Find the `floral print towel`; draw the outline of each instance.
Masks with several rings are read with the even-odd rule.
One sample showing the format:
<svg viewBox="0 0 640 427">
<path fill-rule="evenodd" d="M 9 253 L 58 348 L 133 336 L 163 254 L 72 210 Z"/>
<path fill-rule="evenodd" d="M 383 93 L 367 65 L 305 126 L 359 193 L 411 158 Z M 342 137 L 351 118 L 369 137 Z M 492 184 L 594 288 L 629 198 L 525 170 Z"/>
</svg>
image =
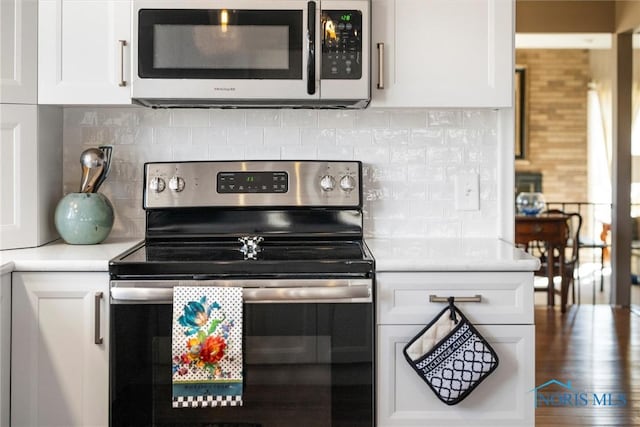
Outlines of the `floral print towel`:
<svg viewBox="0 0 640 427">
<path fill-rule="evenodd" d="M 173 407 L 241 406 L 243 385 L 242 334 L 242 288 L 176 286 L 174 290 L 173 301 L 172 359 L 172 369 Z"/>
</svg>

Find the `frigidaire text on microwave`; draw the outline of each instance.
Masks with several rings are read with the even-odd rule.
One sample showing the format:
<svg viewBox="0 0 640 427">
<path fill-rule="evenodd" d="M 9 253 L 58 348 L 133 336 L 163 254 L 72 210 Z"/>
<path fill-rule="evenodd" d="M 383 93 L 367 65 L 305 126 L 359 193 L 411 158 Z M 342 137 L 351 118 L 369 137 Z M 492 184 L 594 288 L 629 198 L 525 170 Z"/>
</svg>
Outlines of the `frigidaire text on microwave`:
<svg viewBox="0 0 640 427">
<path fill-rule="evenodd" d="M 264 107 L 365 108 L 370 101 L 370 0 L 327 0 L 317 1 L 295 0 L 134 0 L 133 6 L 132 99 L 139 104 L 156 107 Z"/>
</svg>

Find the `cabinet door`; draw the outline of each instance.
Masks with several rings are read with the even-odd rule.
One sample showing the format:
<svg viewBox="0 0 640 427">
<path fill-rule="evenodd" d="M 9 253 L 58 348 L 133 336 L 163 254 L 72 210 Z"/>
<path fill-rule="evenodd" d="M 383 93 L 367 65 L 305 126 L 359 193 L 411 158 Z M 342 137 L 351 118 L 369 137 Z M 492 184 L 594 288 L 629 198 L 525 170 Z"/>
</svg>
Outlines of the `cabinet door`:
<svg viewBox="0 0 640 427">
<path fill-rule="evenodd" d="M 372 55 L 374 59 L 372 85 L 372 107 L 510 107 L 513 102 L 513 77 L 514 69 L 513 48 L 514 47 L 513 0 L 372 0 Z M 384 43 L 383 78 L 378 74 L 379 43 Z M 384 89 L 377 89 L 380 81 L 384 83 Z"/>
<path fill-rule="evenodd" d="M 130 1 L 113 0 L 41 0 L 39 4 L 38 63 L 38 99 L 40 104 L 130 104 L 130 61 L 131 5 Z M 121 40 L 128 44 L 124 47 Z"/>
<path fill-rule="evenodd" d="M 12 425 L 22 426 L 108 426 L 108 326 L 108 273 L 13 273 L 12 325 L 11 414 Z M 103 338 L 102 343 L 96 343 L 96 336 Z"/>
<path fill-rule="evenodd" d="M 0 104 L 0 250 L 17 248 L 34 247 L 54 240 L 57 236 L 53 222 L 55 207 L 61 196 L 62 190 L 62 108 L 51 106 Z"/>
<path fill-rule="evenodd" d="M 11 307 L 11 273 L 7 272 L 0 276 L 0 426 L 9 426 L 10 412 L 10 367 Z"/>
<path fill-rule="evenodd" d="M 534 325 L 481 325 L 476 328 L 487 339 L 498 355 L 499 365 L 465 400 L 454 406 L 449 406 L 441 402 L 427 385 L 408 364 L 402 352 L 407 342 L 422 329 L 424 325 L 378 325 L 377 374 L 377 416 L 379 427 L 390 426 L 508 426 L 534 426 L 534 395 L 528 391 L 534 389 Z"/>
<path fill-rule="evenodd" d="M 37 79 L 36 75 L 37 67 L 37 12 L 37 0 L 1 0 L 0 5 L 0 51 L 2 59 L 0 63 L 0 103 L 36 104 L 37 100 Z"/>
<path fill-rule="evenodd" d="M 37 147 L 37 105 L 13 105 L 5 104 L 0 106 L 0 232 L 0 249 L 36 246 L 37 242 L 37 171 L 34 165 L 38 158 Z"/>
</svg>

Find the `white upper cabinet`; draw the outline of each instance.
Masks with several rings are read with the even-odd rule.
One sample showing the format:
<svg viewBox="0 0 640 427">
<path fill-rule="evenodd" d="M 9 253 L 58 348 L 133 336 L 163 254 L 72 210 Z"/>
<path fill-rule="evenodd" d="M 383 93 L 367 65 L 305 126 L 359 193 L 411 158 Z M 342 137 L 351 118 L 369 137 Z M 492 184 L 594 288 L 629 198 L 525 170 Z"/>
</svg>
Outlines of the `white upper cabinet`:
<svg viewBox="0 0 640 427">
<path fill-rule="evenodd" d="M 38 246 L 51 241 L 58 237 L 53 222 L 55 208 L 62 195 L 62 108 L 49 106 L 0 104 L 0 250 Z"/>
<path fill-rule="evenodd" d="M 119 0 L 40 0 L 39 4 L 38 61 L 38 104 L 130 104 L 130 62 L 131 2 Z"/>
<path fill-rule="evenodd" d="M 37 98 L 37 0 L 1 0 L 0 5 L 0 103 L 36 104 Z"/>
<path fill-rule="evenodd" d="M 514 44 L 514 0 L 372 0 L 372 107 L 511 107 L 513 102 Z"/>
</svg>

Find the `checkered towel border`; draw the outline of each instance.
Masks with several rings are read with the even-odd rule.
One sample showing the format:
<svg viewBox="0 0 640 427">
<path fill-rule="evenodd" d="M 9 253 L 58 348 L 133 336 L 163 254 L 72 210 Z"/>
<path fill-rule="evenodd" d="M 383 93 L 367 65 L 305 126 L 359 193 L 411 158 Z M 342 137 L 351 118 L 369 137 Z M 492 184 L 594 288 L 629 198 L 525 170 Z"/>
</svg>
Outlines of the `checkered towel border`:
<svg viewBox="0 0 640 427">
<path fill-rule="evenodd" d="M 198 407 L 207 407 L 230 406 L 242 406 L 242 396 L 235 395 L 231 396 L 178 396 L 173 398 L 173 408 Z"/>
</svg>

